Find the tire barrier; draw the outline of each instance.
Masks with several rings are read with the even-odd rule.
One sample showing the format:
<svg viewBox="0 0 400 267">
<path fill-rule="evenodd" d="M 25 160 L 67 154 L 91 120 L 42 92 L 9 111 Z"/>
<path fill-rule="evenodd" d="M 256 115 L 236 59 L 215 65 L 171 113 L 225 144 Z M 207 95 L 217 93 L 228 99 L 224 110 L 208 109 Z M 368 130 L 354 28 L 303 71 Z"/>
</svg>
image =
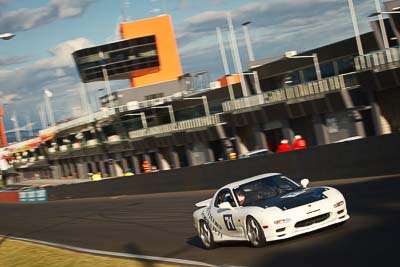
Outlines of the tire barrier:
<svg viewBox="0 0 400 267">
<path fill-rule="evenodd" d="M 14 191 L 0 191 L 0 203 L 5 202 L 44 202 L 48 200 L 47 197 L 47 193 L 46 189 L 26 189 L 28 190 Z"/>
</svg>

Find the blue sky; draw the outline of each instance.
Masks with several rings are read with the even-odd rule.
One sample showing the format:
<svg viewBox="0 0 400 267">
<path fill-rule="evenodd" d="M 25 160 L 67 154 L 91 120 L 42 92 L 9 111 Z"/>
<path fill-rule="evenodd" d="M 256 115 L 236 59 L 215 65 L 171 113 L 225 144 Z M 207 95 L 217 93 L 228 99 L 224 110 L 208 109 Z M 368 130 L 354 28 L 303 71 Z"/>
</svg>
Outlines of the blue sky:
<svg viewBox="0 0 400 267">
<path fill-rule="evenodd" d="M 212 80 L 222 76 L 224 72 L 214 27 L 227 27 L 225 13 L 231 10 L 244 69 L 248 60 L 242 31 L 240 24 L 245 21 L 252 21 L 249 28 L 256 59 L 281 55 L 286 51 L 293 50 L 302 51 L 350 37 L 354 34 L 346 0 L 261 0 L 257 1 L 221 0 L 80 0 L 0 0 L 0 33 L 9 32 L 16 33 L 16 37 L 7 41 L 0 40 L 0 104 L 4 106 L 6 130 L 12 129 L 11 116 L 16 111 L 21 126 L 25 126 L 25 116 L 30 115 L 36 129 L 41 127 L 38 112 L 43 103 L 42 93 L 44 86 L 53 92 L 52 102 L 57 121 L 81 115 L 81 107 L 79 92 L 81 85 L 71 54 L 74 51 L 88 46 L 101 44 L 114 40 L 118 23 L 124 15 L 133 20 L 159 15 L 165 12 L 172 16 L 182 65 L 184 72 L 208 70 Z M 368 14 L 373 12 L 375 7 L 374 0 L 353 0 L 355 6 L 361 32 L 370 31 Z M 104 87 L 102 83 L 89 84 L 89 90 L 92 98 L 96 97 L 97 89 Z M 127 81 L 111 83 L 113 91 L 129 87 Z M 231 72 L 233 72 L 232 62 L 229 58 Z M 227 48 L 226 53 L 230 58 L 230 52 Z"/>
</svg>

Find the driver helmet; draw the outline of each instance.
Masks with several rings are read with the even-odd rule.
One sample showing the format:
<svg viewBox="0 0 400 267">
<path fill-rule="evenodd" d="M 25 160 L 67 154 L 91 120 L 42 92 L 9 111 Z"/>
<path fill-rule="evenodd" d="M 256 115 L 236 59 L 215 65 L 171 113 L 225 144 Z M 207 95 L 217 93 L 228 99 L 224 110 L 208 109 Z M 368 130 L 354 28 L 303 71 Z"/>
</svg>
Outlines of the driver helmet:
<svg viewBox="0 0 400 267">
<path fill-rule="evenodd" d="M 237 193 L 238 200 L 240 205 L 242 206 L 243 205 L 245 201 L 245 197 L 244 192 L 241 191 Z"/>
</svg>

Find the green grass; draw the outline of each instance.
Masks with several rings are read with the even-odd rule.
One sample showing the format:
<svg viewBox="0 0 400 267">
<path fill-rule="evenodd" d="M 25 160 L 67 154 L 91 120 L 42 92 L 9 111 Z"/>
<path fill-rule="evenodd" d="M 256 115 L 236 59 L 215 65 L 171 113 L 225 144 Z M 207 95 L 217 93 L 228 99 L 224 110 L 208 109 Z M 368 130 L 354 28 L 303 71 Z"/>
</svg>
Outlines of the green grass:
<svg viewBox="0 0 400 267">
<path fill-rule="evenodd" d="M 162 263 L 156 263 L 145 261 L 107 257 L 75 252 L 32 243 L 6 239 L 0 240 L 0 266 L 3 267 L 70 267 L 166 267 L 181 266 L 183 265 L 178 265 Z"/>
</svg>

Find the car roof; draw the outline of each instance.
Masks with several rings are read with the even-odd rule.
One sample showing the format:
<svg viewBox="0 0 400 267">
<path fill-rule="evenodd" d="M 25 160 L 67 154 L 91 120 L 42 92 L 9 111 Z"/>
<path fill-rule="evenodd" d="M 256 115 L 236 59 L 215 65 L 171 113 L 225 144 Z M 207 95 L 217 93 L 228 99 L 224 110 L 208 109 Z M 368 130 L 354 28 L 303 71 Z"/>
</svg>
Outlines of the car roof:
<svg viewBox="0 0 400 267">
<path fill-rule="evenodd" d="M 239 180 L 239 181 L 228 184 L 220 188 L 228 188 L 233 189 L 243 184 L 244 184 L 260 179 L 270 177 L 277 175 L 282 175 L 279 173 L 265 173 L 263 174 L 262 174 L 255 176 L 243 179 L 244 180 Z"/>
</svg>

